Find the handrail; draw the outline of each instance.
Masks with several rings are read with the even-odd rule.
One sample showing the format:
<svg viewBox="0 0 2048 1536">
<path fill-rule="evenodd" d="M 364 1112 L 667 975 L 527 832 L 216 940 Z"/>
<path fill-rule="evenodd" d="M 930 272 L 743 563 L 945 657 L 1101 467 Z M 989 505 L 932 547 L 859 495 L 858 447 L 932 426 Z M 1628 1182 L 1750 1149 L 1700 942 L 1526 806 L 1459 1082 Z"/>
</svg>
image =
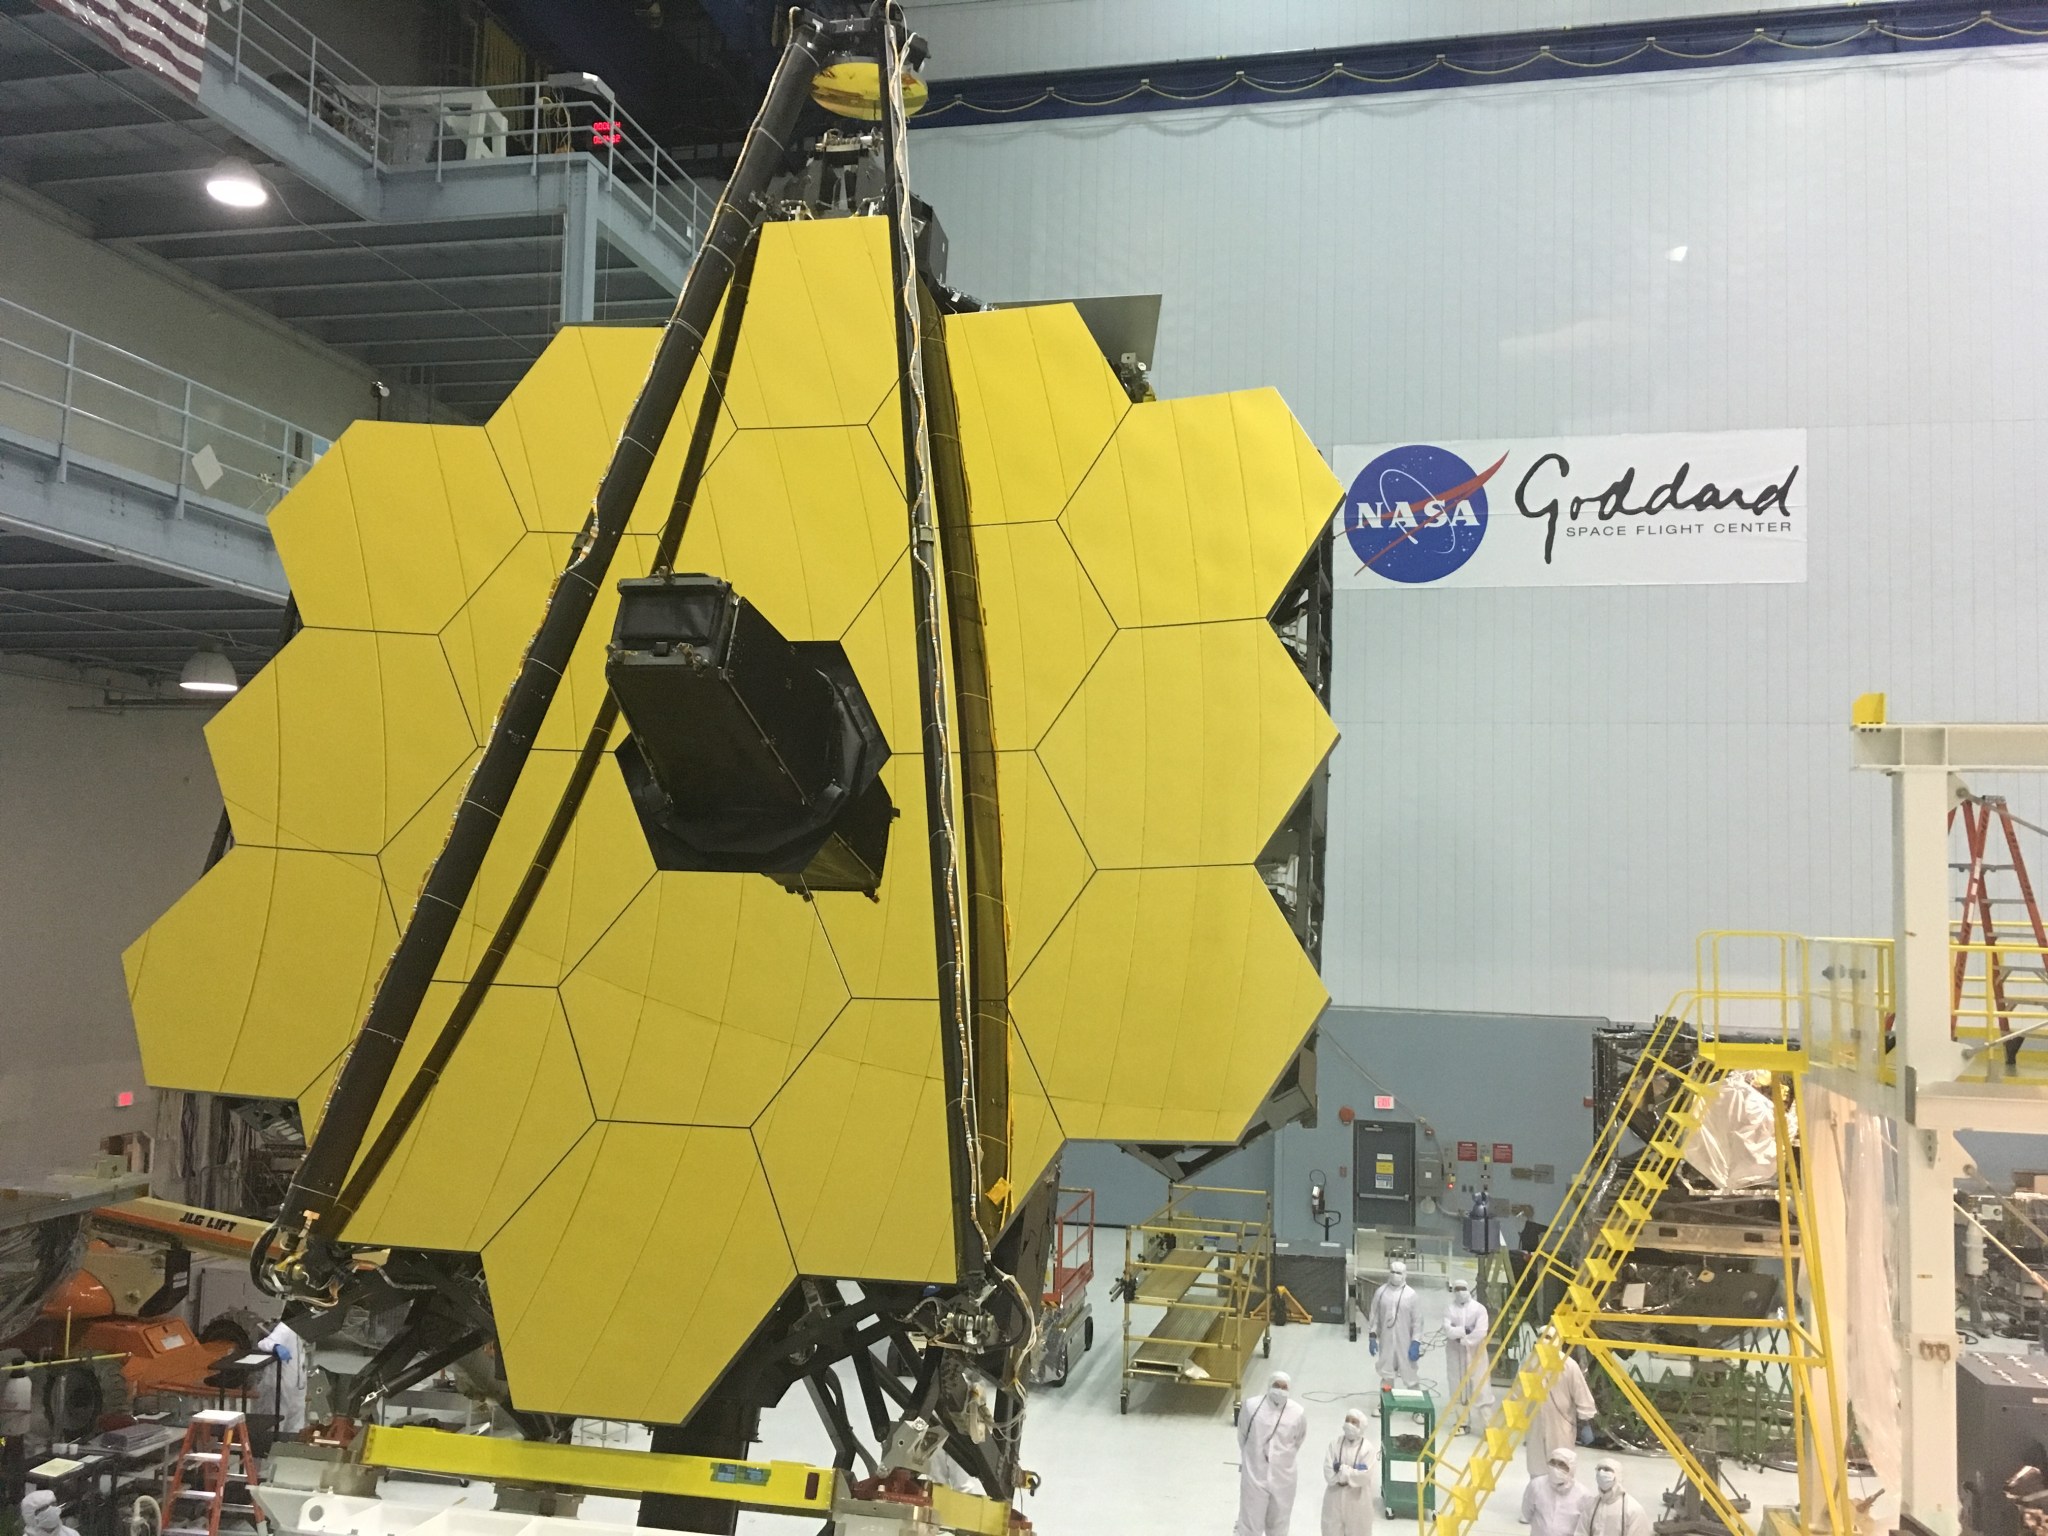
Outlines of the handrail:
<svg viewBox="0 0 2048 1536">
<path fill-rule="evenodd" d="M 1653 1025 L 1610 1114 L 1530 1259 L 1490 1323 L 1484 1369 L 1489 1377 L 1515 1344 L 1548 1279 L 1569 1280 L 1578 1267 L 1565 1256 L 1576 1248 L 1597 1214 L 1596 1199 L 1601 1187 L 1595 1172 L 1611 1165 L 1631 1132 L 1630 1123 L 1648 1099 L 1661 1075 L 1679 1070 L 1667 1057 L 1690 1024 L 1696 1031 L 1700 997 L 1694 993 L 1679 995 Z M 1448 1404 L 1422 1454 L 1424 1480 L 1445 1492 L 1444 1473 L 1455 1481 L 1464 1469 L 1447 1458 L 1454 1441 L 1472 1426 L 1477 1407 L 1472 1394 L 1457 1394 Z"/>
<path fill-rule="evenodd" d="M 1732 1005 L 1732 1025 L 1766 1034 L 1775 1029 L 1778 1045 L 1789 1050 L 1801 1048 L 1801 1001 L 1809 993 L 1807 941 L 1803 935 L 1777 930 L 1730 929 L 1705 931 L 1695 938 L 1696 993 L 1703 1001 L 1699 1035 L 1703 1046 L 1710 1045 L 1727 1035 L 1730 1023 L 1723 1018 L 1724 1005 Z M 1775 955 L 1777 985 L 1743 986 L 1732 984 L 1724 973 L 1734 969 L 1729 952 L 1733 951 L 1750 960 L 1759 951 Z M 1739 974 L 1756 975 L 1761 972 L 1753 963 Z"/>
<path fill-rule="evenodd" d="M 326 446 L 325 438 L 306 428 L 10 300 L 0 297 L 0 427 L 54 447 L 60 480 L 77 459 L 88 459 L 163 486 L 182 504 L 192 498 L 262 517 L 292 487 Z"/>
<path fill-rule="evenodd" d="M 321 130 L 379 172 L 431 165 L 438 181 L 450 165 L 525 158 L 536 176 L 545 157 L 585 153 L 597 162 L 608 186 L 636 205 L 650 227 L 692 249 L 708 225 L 716 200 L 615 100 L 575 95 L 549 80 L 467 87 L 385 85 L 355 65 L 271 0 L 243 0 L 209 26 L 208 43 L 238 80 L 257 78 L 302 110 L 308 130 Z"/>
</svg>

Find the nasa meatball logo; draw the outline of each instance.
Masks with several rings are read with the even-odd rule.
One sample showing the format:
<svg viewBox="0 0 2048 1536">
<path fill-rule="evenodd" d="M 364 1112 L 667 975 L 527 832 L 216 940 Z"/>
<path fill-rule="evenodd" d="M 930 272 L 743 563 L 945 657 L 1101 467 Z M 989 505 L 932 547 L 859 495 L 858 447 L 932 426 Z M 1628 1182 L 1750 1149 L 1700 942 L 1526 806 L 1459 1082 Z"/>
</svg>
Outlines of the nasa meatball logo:
<svg viewBox="0 0 2048 1536">
<path fill-rule="evenodd" d="M 1487 483 L 1506 461 L 1505 453 L 1484 471 L 1477 471 L 1460 455 L 1435 445 L 1413 444 L 1390 449 L 1371 460 L 1352 482 L 1343 507 L 1343 531 L 1362 569 L 1402 584 L 1423 585 L 1443 579 L 1468 563 L 1485 537 L 1488 524 Z"/>
</svg>

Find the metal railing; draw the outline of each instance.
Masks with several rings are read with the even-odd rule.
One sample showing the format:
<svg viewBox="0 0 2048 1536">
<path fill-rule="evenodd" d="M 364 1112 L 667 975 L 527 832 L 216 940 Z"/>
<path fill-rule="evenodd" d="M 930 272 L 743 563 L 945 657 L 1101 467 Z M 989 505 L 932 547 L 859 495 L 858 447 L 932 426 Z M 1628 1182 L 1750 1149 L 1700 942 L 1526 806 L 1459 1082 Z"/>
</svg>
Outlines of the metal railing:
<svg viewBox="0 0 2048 1536">
<path fill-rule="evenodd" d="M 1890 1085 L 1896 1082 L 1895 1060 L 1885 1053 L 1894 1027 L 1895 996 L 1892 940 L 1871 938 L 1817 937 L 1807 940 L 1809 972 L 1804 1001 L 1804 1032 L 1812 1062 L 1850 1071 L 1870 1081 Z"/>
<path fill-rule="evenodd" d="M 2034 942 L 2001 942 L 1995 943 L 1950 943 L 1953 966 L 1953 1035 L 1968 1047 L 1971 1059 L 1988 1081 L 2041 1081 L 2047 1066 L 2038 1047 L 2048 1046 L 2048 948 Z"/>
<path fill-rule="evenodd" d="M 1710 930 L 1697 936 L 1695 958 L 1695 991 L 1701 1002 L 1699 1030 L 1703 1046 L 1732 1037 L 1763 1041 L 1791 1051 L 1802 1045 L 1801 1006 L 1807 979 L 1807 941 L 1800 935 L 1768 930 Z"/>
<path fill-rule="evenodd" d="M 611 189 L 637 208 L 648 224 L 690 250 L 707 226 L 717 200 L 620 107 L 577 77 L 486 87 L 389 86 L 378 82 L 269 0 L 243 0 L 208 24 L 208 46 L 222 55 L 238 81 L 258 80 L 290 101 L 312 131 L 323 130 L 380 171 L 432 166 L 439 177 L 451 165 L 524 159 L 537 176 L 545 158 L 586 153 L 598 162 Z"/>
<path fill-rule="evenodd" d="M 301 476 L 327 444 L 311 431 L 6 299 L 0 297 L 0 430 L 53 450 L 60 479 L 75 465 L 135 479 L 182 503 L 190 498 L 263 516 Z"/>
</svg>

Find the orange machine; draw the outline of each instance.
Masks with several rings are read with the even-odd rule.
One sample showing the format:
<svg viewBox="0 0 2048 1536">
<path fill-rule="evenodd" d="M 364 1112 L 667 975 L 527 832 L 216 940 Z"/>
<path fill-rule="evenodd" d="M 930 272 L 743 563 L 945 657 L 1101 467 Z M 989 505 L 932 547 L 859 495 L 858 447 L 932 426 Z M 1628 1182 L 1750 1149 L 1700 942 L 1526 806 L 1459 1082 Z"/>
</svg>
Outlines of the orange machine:
<svg viewBox="0 0 2048 1536">
<path fill-rule="evenodd" d="M 132 1396 L 171 1391 L 211 1397 L 216 1390 L 205 1381 L 220 1360 L 248 1345 L 237 1337 L 204 1342 L 183 1319 L 159 1315 L 183 1297 L 182 1271 L 177 1280 L 140 1295 L 132 1277 L 149 1272 L 148 1261 L 162 1256 L 118 1248 L 100 1239 L 90 1243 L 82 1267 L 52 1293 L 45 1303 L 39 1323 L 30 1330 L 38 1343 L 76 1353 L 124 1355 L 119 1372 Z M 168 1302 L 158 1300 L 172 1290 Z"/>
<path fill-rule="evenodd" d="M 230 1318 L 217 1319 L 198 1332 L 173 1312 L 187 1297 L 191 1251 L 246 1258 L 263 1223 L 145 1198 L 96 1209 L 89 1222 L 92 1236 L 79 1269 L 49 1293 L 37 1322 L 12 1340 L 1 1341 L 39 1358 L 85 1357 L 80 1364 L 52 1373 L 46 1385 L 46 1409 L 72 1433 L 122 1418 L 138 1397 L 170 1392 L 211 1399 L 222 1391 L 208 1379 L 224 1358 L 247 1351 L 253 1342 L 248 1329 Z"/>
</svg>

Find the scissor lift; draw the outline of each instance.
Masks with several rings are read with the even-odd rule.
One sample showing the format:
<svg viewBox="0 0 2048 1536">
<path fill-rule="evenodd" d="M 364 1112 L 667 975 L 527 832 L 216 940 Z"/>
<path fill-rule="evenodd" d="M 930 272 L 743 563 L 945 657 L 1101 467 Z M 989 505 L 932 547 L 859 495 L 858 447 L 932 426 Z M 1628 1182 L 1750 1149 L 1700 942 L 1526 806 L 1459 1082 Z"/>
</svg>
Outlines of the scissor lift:
<svg viewBox="0 0 2048 1536">
<path fill-rule="evenodd" d="M 1039 1344 L 1027 1367 L 1028 1379 L 1035 1385 L 1062 1387 L 1078 1357 L 1093 1346 L 1093 1320 L 1087 1292 L 1095 1272 L 1095 1195 L 1093 1190 L 1063 1188 L 1058 1192 L 1059 1206 L 1055 1216 L 1048 1285 L 1043 1294 Z"/>
</svg>

